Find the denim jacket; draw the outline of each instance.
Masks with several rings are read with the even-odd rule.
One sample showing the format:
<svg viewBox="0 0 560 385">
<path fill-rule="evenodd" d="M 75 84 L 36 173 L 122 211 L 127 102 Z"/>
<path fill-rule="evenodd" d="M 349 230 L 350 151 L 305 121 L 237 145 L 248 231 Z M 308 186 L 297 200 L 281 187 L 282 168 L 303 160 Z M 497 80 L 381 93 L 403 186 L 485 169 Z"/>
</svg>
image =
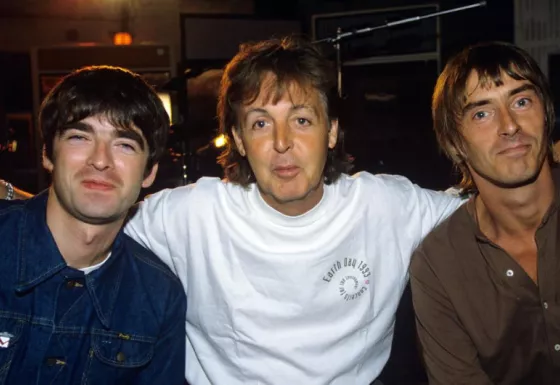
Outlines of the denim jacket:
<svg viewBox="0 0 560 385">
<path fill-rule="evenodd" d="M 46 224 L 47 192 L 27 201 L 0 201 L 0 385 L 69 385 L 86 384 L 105 385 L 118 384 L 151 385 L 156 384 L 175 385 L 184 384 L 185 360 L 185 331 L 186 299 L 181 283 L 163 263 L 121 231 L 114 242 L 110 258 L 98 269 L 86 275 L 81 271 L 68 267 L 62 257 Z"/>
</svg>

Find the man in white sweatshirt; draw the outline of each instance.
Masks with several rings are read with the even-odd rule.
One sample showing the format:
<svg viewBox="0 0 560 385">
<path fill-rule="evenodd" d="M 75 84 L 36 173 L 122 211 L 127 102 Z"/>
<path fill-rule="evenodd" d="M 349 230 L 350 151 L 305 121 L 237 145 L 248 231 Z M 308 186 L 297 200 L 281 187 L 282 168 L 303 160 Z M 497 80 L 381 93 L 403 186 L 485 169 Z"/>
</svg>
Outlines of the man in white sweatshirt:
<svg viewBox="0 0 560 385">
<path fill-rule="evenodd" d="M 366 173 L 348 176 L 350 163 L 343 149 L 343 135 L 338 123 L 336 83 L 331 65 L 313 45 L 301 40 L 283 39 L 244 46 L 226 68 L 222 81 L 218 111 L 221 132 L 229 138 L 228 146 L 220 158 L 227 179 L 202 178 L 195 184 L 158 193 L 147 199 L 126 228 L 127 233 L 165 260 L 183 281 L 190 306 L 187 311 L 187 379 L 191 385 L 223 384 L 232 385 L 296 384 L 367 385 L 377 377 L 389 358 L 396 308 L 408 278 L 407 271 L 412 250 L 432 228 L 460 205 L 461 199 L 422 189 L 401 176 L 376 176 Z"/>
<path fill-rule="evenodd" d="M 126 232 L 165 261 L 182 280 L 189 304 L 186 316 L 187 354 L 186 379 L 192 385 L 274 385 L 278 384 L 335 385 L 367 385 L 376 379 L 389 357 L 397 305 L 407 282 L 410 254 L 427 233 L 461 204 L 460 198 L 419 188 L 404 177 L 361 173 L 349 176 L 350 162 L 343 148 L 343 134 L 338 122 L 336 80 L 333 68 L 312 43 L 296 39 L 282 39 L 245 45 L 226 67 L 222 81 L 218 111 L 221 132 L 230 140 L 220 159 L 227 179 L 202 178 L 195 184 L 159 192 L 145 200 L 126 228 Z"/>
</svg>

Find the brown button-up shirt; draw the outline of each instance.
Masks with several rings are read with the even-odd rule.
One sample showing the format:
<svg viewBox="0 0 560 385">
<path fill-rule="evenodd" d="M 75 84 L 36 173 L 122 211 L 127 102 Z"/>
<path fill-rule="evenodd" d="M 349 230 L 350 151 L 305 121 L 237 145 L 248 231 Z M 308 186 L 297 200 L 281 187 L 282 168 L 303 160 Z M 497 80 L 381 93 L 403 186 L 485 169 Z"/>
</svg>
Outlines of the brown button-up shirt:
<svg viewBox="0 0 560 385">
<path fill-rule="evenodd" d="M 514 385 L 560 385 L 560 224 L 558 188 L 557 195 L 535 236 L 538 252 L 538 285 L 530 278 L 519 264 L 502 249 L 490 241 L 482 234 L 470 213 L 473 200 L 469 201 L 428 236 L 414 254 L 410 272 L 417 326 L 430 383 L 440 385 Z"/>
</svg>

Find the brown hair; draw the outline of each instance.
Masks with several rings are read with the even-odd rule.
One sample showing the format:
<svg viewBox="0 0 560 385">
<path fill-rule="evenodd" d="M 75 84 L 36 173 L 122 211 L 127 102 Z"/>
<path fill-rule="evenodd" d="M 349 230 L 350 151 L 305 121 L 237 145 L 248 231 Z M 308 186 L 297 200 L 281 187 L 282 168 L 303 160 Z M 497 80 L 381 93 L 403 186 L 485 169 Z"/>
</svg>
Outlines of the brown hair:
<svg viewBox="0 0 560 385">
<path fill-rule="evenodd" d="M 232 129 L 239 130 L 239 111 L 242 104 L 250 104 L 258 97 L 267 75 L 272 74 L 274 78 L 274 84 L 268 91 L 273 103 L 279 101 L 290 85 L 295 83 L 303 90 L 317 90 L 324 104 L 328 121 L 338 120 L 340 102 L 336 89 L 336 76 L 331 62 L 326 59 L 316 45 L 303 38 L 288 37 L 281 39 L 274 39 L 242 45 L 239 52 L 227 65 L 222 78 L 218 103 L 219 132 L 227 137 L 227 145 L 218 158 L 218 162 L 223 168 L 226 177 L 229 181 L 245 186 L 256 181 L 247 159 L 240 154 L 233 139 Z M 351 161 L 344 149 L 344 132 L 339 128 L 336 146 L 329 150 L 323 174 L 325 183 L 329 184 L 337 180 L 340 175 L 351 170 Z"/>
<path fill-rule="evenodd" d="M 473 72 L 478 75 L 480 86 L 485 87 L 492 85 L 497 87 L 503 85 L 502 72 L 516 80 L 526 80 L 534 85 L 537 93 L 544 105 L 545 111 L 545 127 L 552 146 L 552 133 L 555 121 L 554 107 L 549 87 L 546 79 L 535 60 L 525 51 L 514 45 L 502 42 L 487 42 L 468 47 L 450 59 L 437 81 L 432 100 L 432 114 L 435 133 L 440 147 L 460 170 L 462 174 L 461 186 L 465 192 L 476 190 L 473 180 L 462 156 L 464 145 L 463 137 L 460 131 L 459 123 L 463 116 L 463 109 L 467 100 L 466 84 L 469 77 Z"/>
<path fill-rule="evenodd" d="M 153 165 L 158 162 L 166 148 L 167 137 L 169 128 L 169 117 L 157 93 L 137 74 L 123 68 L 107 66 L 91 66 L 79 69 L 66 76 L 51 90 L 42 103 L 39 115 L 39 124 L 45 147 L 46 156 L 51 160 L 53 153 L 53 141 L 56 135 L 60 134 L 68 124 L 80 121 L 91 116 L 101 115 L 107 118 L 111 124 L 124 130 L 129 130 L 134 126 L 139 129 L 147 141 L 149 154 L 145 172 L 149 174 Z"/>
</svg>

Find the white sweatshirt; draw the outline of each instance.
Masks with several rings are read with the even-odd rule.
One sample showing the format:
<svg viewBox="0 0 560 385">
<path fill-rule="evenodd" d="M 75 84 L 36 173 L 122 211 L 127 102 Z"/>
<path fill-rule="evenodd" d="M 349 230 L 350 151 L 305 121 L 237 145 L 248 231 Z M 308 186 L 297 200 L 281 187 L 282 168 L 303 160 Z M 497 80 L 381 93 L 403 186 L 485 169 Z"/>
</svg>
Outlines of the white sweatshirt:
<svg viewBox="0 0 560 385">
<path fill-rule="evenodd" d="M 266 204 L 253 184 L 249 190 L 214 178 L 202 178 L 196 184 L 160 192 L 148 198 L 126 228 L 128 234 L 154 252 L 173 269 L 183 282 L 188 300 L 186 332 L 187 338 L 186 378 L 191 385 L 262 385 L 266 384 L 345 385 L 366 385 L 376 378 L 386 363 L 390 353 L 396 309 L 408 278 L 407 272 L 411 253 L 425 235 L 461 204 L 460 198 L 419 188 L 404 177 L 361 173 L 353 176 L 343 175 L 335 184 L 325 186 L 322 201 L 309 212 L 297 217 L 284 216 Z"/>
</svg>

